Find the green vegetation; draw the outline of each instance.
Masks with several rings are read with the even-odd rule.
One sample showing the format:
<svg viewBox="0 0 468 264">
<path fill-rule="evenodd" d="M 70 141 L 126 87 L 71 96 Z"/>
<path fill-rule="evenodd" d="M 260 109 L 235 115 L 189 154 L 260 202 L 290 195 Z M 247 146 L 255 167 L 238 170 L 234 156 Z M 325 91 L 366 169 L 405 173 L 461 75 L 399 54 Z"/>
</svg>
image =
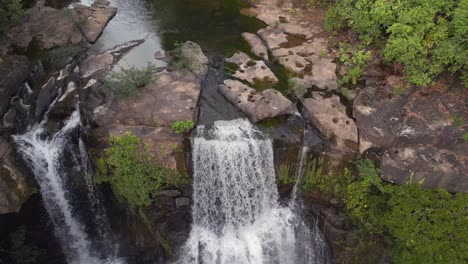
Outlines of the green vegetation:
<svg viewBox="0 0 468 264">
<path fill-rule="evenodd" d="M 463 116 L 459 115 L 455 115 L 451 116 L 452 125 L 455 126 L 463 126 L 465 123 Z"/>
<path fill-rule="evenodd" d="M 38 257 L 45 254 L 44 250 L 40 249 L 33 245 L 27 243 L 26 230 L 23 226 L 14 232 L 10 234 L 9 239 L 9 246 L 7 250 L 0 248 L 0 252 L 8 253 L 10 261 L 15 264 L 27 264 L 36 263 Z"/>
<path fill-rule="evenodd" d="M 171 126 L 171 128 L 175 133 L 180 134 L 186 133 L 192 129 L 194 125 L 194 122 L 191 120 L 185 120 L 181 121 L 178 121 L 174 122 Z"/>
<path fill-rule="evenodd" d="M 82 28 L 87 24 L 88 18 L 85 16 L 80 16 L 76 15 L 72 9 L 68 9 L 68 8 L 64 10 L 64 15 L 73 22 L 74 25 L 80 30 L 84 29 Z"/>
<path fill-rule="evenodd" d="M 343 84 L 351 83 L 356 84 L 359 80 L 361 76 L 362 70 L 366 63 L 373 57 L 371 52 L 359 47 L 354 47 L 345 43 L 341 43 L 339 51 L 340 59 L 341 63 L 349 68 L 344 76 L 342 77 L 341 82 Z"/>
<path fill-rule="evenodd" d="M 463 142 L 468 143 L 468 133 L 464 133 L 462 137 L 461 138 L 465 141 Z"/>
<path fill-rule="evenodd" d="M 153 64 L 148 63 L 148 65 L 142 69 L 138 69 L 133 66 L 129 68 L 121 67 L 120 71 L 111 73 L 108 78 L 105 79 L 104 82 L 105 87 L 109 89 L 119 96 L 126 97 L 130 97 L 136 94 L 137 89 L 144 87 L 146 85 L 151 81 L 153 73 L 156 68 Z"/>
<path fill-rule="evenodd" d="M 419 183 L 413 183 L 411 177 L 407 185 L 394 185 L 383 182 L 379 176 L 379 172 L 371 160 L 361 160 L 356 163 L 358 177 L 354 177 L 349 170 L 345 169 L 343 175 L 333 177 L 321 175 L 319 167 L 321 163 L 318 159 L 308 169 L 313 171 L 308 173 L 304 180 L 310 184 L 303 184 L 305 190 L 317 189 L 342 199 L 350 216 L 359 228 L 362 234 L 383 236 L 392 253 L 393 261 L 398 264 L 417 263 L 465 263 L 468 259 L 468 213 L 466 205 L 468 204 L 468 194 L 451 194 L 443 190 L 435 190 L 423 188 Z M 366 241 L 369 238 L 361 238 Z"/>
<path fill-rule="evenodd" d="M 106 149 L 104 155 L 97 161 L 97 171 L 96 182 L 101 183 L 105 182 L 109 183 L 116 196 L 123 201 L 127 202 L 132 209 L 139 209 L 150 205 L 157 196 L 160 190 L 168 185 L 177 184 L 186 184 L 184 177 L 177 172 L 170 169 L 155 165 L 154 159 L 149 152 L 146 146 L 143 145 L 140 138 L 130 133 L 120 136 L 111 136 L 109 140 L 109 148 Z"/>
<path fill-rule="evenodd" d="M 278 171 L 277 173 L 278 177 L 277 177 L 279 185 L 291 185 L 295 184 L 296 180 L 293 173 L 292 175 L 290 172 L 290 168 L 289 164 L 282 164 L 278 166 Z"/>
<path fill-rule="evenodd" d="M 21 20 L 20 19 L 26 15 L 26 11 L 24 10 L 20 0 L 0 0 L 0 35 L 4 34 L 6 31 L 16 23 L 17 23 Z"/>
<path fill-rule="evenodd" d="M 365 44 L 374 44 L 382 53 L 387 60 L 403 65 L 409 82 L 418 85 L 425 86 L 431 83 L 437 75 L 447 70 L 451 72 L 460 72 L 464 81 L 468 83 L 468 64 L 466 60 L 468 56 L 467 40 L 468 32 L 468 0 L 443 0 L 439 1 L 425 0 L 404 1 L 398 0 L 340 0 L 328 12 L 326 22 L 327 29 L 334 30 L 346 25 L 359 34 L 360 40 Z"/>
<path fill-rule="evenodd" d="M 192 61 L 186 58 L 183 54 L 182 49 L 183 43 L 179 42 L 173 43 L 175 48 L 170 52 L 172 59 L 171 64 L 175 69 L 180 70 L 186 69 L 187 70 L 191 70 L 194 65 L 193 65 Z"/>
</svg>

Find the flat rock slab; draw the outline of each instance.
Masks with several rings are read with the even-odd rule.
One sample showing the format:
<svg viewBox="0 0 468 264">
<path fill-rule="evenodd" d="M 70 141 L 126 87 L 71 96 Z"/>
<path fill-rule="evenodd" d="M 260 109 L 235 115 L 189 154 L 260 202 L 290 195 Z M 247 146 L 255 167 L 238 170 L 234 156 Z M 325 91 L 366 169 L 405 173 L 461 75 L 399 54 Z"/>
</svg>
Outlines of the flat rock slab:
<svg viewBox="0 0 468 264">
<path fill-rule="evenodd" d="M 108 22 L 114 17 L 117 12 L 117 8 L 109 6 L 109 2 L 105 0 L 98 0 L 89 7 L 77 4 L 74 8 L 75 13 L 78 17 L 78 19 L 84 19 L 84 24 L 81 28 L 81 32 L 82 31 L 86 40 L 91 43 L 95 43 L 99 37 L 102 33 Z"/>
<path fill-rule="evenodd" d="M 422 185 L 429 188 L 442 188 L 450 192 L 468 192 L 468 148 L 458 151 L 452 151 L 444 149 L 440 149 L 429 145 L 414 145 L 416 146 L 398 147 L 392 147 L 385 151 L 381 161 L 382 178 L 387 181 L 399 184 L 408 184 L 411 177 L 413 183 L 422 182 Z M 463 142 L 460 144 L 467 144 Z"/>
<path fill-rule="evenodd" d="M 236 80 L 225 80 L 223 86 L 222 84 L 219 88 L 220 93 L 224 96 L 235 106 L 240 110 L 254 123 L 269 118 L 285 115 L 289 115 L 297 113 L 297 109 L 293 103 L 279 92 L 273 89 L 268 89 L 258 93 L 255 89 L 251 88 Z"/>
<path fill-rule="evenodd" d="M 234 77 L 248 82 L 253 85 L 257 83 L 264 83 L 275 84 L 279 82 L 278 78 L 274 74 L 267 66 L 264 61 L 258 60 L 253 60 L 246 54 L 242 52 L 237 52 L 230 58 L 226 59 L 226 61 L 236 64 L 239 68 L 235 72 L 233 75 Z"/>
<path fill-rule="evenodd" d="M 328 139 L 336 142 L 338 149 L 347 152 L 352 152 L 357 151 L 358 141 L 358 137 L 357 128 L 354 120 L 346 115 L 346 110 L 345 106 L 341 104 L 339 97 L 337 95 L 327 96 L 319 92 L 313 92 L 311 98 L 302 99 L 304 117 L 320 131 L 322 135 Z"/>
<path fill-rule="evenodd" d="M 288 41 L 287 36 L 284 32 L 284 31 L 278 28 L 274 27 L 266 27 L 268 28 L 260 29 L 257 33 L 265 42 L 269 50 L 272 51 L 281 47 L 281 45 L 287 43 Z"/>
<path fill-rule="evenodd" d="M 260 38 L 255 34 L 245 32 L 240 35 L 244 38 L 251 47 L 251 52 L 257 56 L 264 59 L 264 60 L 268 61 L 268 51 L 266 47 Z"/>
</svg>

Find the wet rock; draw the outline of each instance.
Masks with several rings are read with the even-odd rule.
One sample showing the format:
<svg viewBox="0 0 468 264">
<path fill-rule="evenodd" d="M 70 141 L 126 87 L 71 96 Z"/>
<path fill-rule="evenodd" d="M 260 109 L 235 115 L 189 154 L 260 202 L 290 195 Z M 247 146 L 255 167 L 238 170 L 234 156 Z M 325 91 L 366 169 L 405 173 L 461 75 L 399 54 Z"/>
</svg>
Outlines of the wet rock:
<svg viewBox="0 0 468 264">
<path fill-rule="evenodd" d="M 66 87 L 64 92 L 57 101 L 52 109 L 49 114 L 50 118 L 55 118 L 53 119 L 61 120 L 71 115 L 76 108 L 79 101 L 78 94 L 78 88 L 75 82 L 69 82 Z"/>
<path fill-rule="evenodd" d="M 164 52 L 166 51 L 157 51 L 156 53 L 155 51 L 154 57 L 155 59 L 160 60 L 165 60 L 167 57 L 166 53 Z"/>
<path fill-rule="evenodd" d="M 38 119 L 38 120 L 42 120 L 42 118 L 45 113 L 49 107 L 49 106 L 57 96 L 60 87 L 57 84 L 56 79 L 55 77 L 51 77 L 41 88 L 36 100 L 36 115 Z"/>
<path fill-rule="evenodd" d="M 159 195 L 164 196 L 173 197 L 177 197 L 182 195 L 181 191 L 179 190 L 163 190 L 159 192 Z"/>
<path fill-rule="evenodd" d="M 219 92 L 223 95 L 235 106 L 240 110 L 254 123 L 265 119 L 283 115 L 290 115 L 296 113 L 297 110 L 294 104 L 279 92 L 273 89 L 268 89 L 259 93 L 255 90 L 245 85 L 239 81 L 233 80 L 225 80 L 223 85 L 219 86 Z"/>
<path fill-rule="evenodd" d="M 200 79 L 203 79 L 206 75 L 208 71 L 208 65 L 209 61 L 198 44 L 188 41 L 181 45 L 180 51 L 181 49 L 181 55 L 190 62 L 190 71 L 196 76 Z"/>
<path fill-rule="evenodd" d="M 261 39 L 256 35 L 251 33 L 244 32 L 243 34 L 242 32 L 242 37 L 246 40 L 251 47 L 251 52 L 257 56 L 264 59 L 264 60 L 268 61 L 268 52 L 266 47 L 263 43 Z"/>
<path fill-rule="evenodd" d="M 19 171 L 14 162 L 14 155 L 10 145 L 3 137 L 0 137 L 0 214 L 19 212 L 23 203 L 28 199 L 32 192 L 32 185 L 25 176 Z"/>
<path fill-rule="evenodd" d="M 176 207 L 189 206 L 190 204 L 190 199 L 186 197 L 180 197 L 175 199 L 176 205 Z"/>
<path fill-rule="evenodd" d="M 268 28 L 260 29 L 257 33 L 265 42 L 269 50 L 272 51 L 281 47 L 281 45 L 286 43 L 288 42 L 287 35 L 280 29 L 279 28 L 267 27 Z"/>
<path fill-rule="evenodd" d="M 459 150 L 452 151 L 450 150 L 437 148 L 429 145 L 418 145 L 402 147 L 392 147 L 385 151 L 381 162 L 382 178 L 387 181 L 394 183 L 403 184 L 409 183 L 411 177 L 413 183 L 422 182 L 422 185 L 429 188 L 441 188 L 451 192 L 468 192 L 468 149 L 465 143 L 461 141 Z"/>
<path fill-rule="evenodd" d="M 91 43 L 95 43 L 96 41 L 102 33 L 107 24 L 115 15 L 117 11 L 117 8 L 109 6 L 109 2 L 105 0 L 97 0 L 89 7 L 77 4 L 74 7 L 75 14 L 80 18 L 77 19 L 84 19 L 84 25 L 80 28 L 86 40 Z"/>
<path fill-rule="evenodd" d="M 7 111 L 11 97 L 15 95 L 20 87 L 24 81 L 28 78 L 30 70 L 30 63 L 26 56 L 8 55 L 3 57 L 3 62 L 0 66 L 0 116 L 4 114 Z"/>
<path fill-rule="evenodd" d="M 336 142 L 336 147 L 341 151 L 347 153 L 357 151 L 358 143 L 358 137 L 357 128 L 354 120 L 348 117 L 346 113 L 346 109 L 344 105 L 342 105 L 338 96 L 334 95 L 327 97 L 322 93 L 318 92 L 312 92 L 312 98 L 307 98 L 302 100 L 304 117 L 320 131 L 324 137 L 332 141 Z"/>
<path fill-rule="evenodd" d="M 279 82 L 279 81 L 272 71 L 266 66 L 265 62 L 258 60 L 253 60 L 246 54 L 242 52 L 237 52 L 232 57 L 227 59 L 226 61 L 237 64 L 238 68 L 234 74 L 233 77 L 246 81 L 254 85 L 257 83 L 262 83 L 275 84 Z"/>
</svg>

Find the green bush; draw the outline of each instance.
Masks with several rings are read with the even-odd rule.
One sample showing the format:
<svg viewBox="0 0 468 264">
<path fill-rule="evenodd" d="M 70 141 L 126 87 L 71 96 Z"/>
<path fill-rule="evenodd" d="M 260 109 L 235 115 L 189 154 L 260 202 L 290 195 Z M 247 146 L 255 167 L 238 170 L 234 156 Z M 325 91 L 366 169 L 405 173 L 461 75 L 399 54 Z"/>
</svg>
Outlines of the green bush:
<svg viewBox="0 0 468 264">
<path fill-rule="evenodd" d="M 8 29 L 16 23 L 18 23 L 20 19 L 26 15 L 26 11 L 23 8 L 22 4 L 20 0 L 0 0 L 0 35 L 4 34 Z"/>
<path fill-rule="evenodd" d="M 344 198 L 345 204 L 351 215 L 363 228 L 371 233 L 382 234 L 391 248 L 394 263 L 408 264 L 431 263 L 466 263 L 468 259 L 468 214 L 467 208 L 468 200 L 468 194 L 461 193 L 454 195 L 442 190 L 434 190 L 422 188 L 419 184 L 415 184 L 410 181 L 407 185 L 393 185 L 385 183 L 381 180 L 373 163 L 368 160 L 357 162 L 359 174 L 359 179 L 352 182 L 348 187 L 348 191 Z"/>
<path fill-rule="evenodd" d="M 356 47 L 351 46 L 344 43 L 341 43 L 339 51 L 340 59 L 341 63 L 349 68 L 343 77 L 342 76 L 341 83 L 344 84 L 349 83 L 356 84 L 359 80 L 361 76 L 362 70 L 366 63 L 372 59 L 372 53 L 362 48 Z"/>
<path fill-rule="evenodd" d="M 109 148 L 106 149 L 104 155 L 97 161 L 97 171 L 96 182 L 99 183 L 105 182 L 109 183 L 116 196 L 130 205 L 130 208 L 135 209 L 149 206 L 157 196 L 161 189 L 171 183 L 175 182 L 182 183 L 182 176 L 177 172 L 170 169 L 161 167 L 156 165 L 147 148 L 142 143 L 140 138 L 130 133 L 120 136 L 111 136 L 109 140 Z"/>
<path fill-rule="evenodd" d="M 129 97 L 135 95 L 137 89 L 141 88 L 151 82 L 153 73 L 156 68 L 153 64 L 148 63 L 148 65 L 142 69 L 138 69 L 133 66 L 129 68 L 121 67 L 121 70 L 118 72 L 113 72 L 104 80 L 104 84 L 106 88 L 107 88 L 119 96 L 125 97 Z"/>
<path fill-rule="evenodd" d="M 172 124 L 171 127 L 174 132 L 178 134 L 182 134 L 189 131 L 193 128 L 194 124 L 195 123 L 191 120 L 185 120 L 181 121 L 177 121 Z"/>
<path fill-rule="evenodd" d="M 359 34 L 361 40 L 366 44 L 375 44 L 379 46 L 383 43 L 383 54 L 388 61 L 395 61 L 404 65 L 409 83 L 425 86 L 432 82 L 436 76 L 446 70 L 453 72 L 461 72 L 463 80 L 468 81 L 468 64 L 465 60 L 468 56 L 467 40 L 468 32 L 468 0 L 414 0 L 410 1 L 392 0 L 340 0 L 328 12 L 326 22 L 327 29 L 331 30 L 347 25 Z"/>
</svg>

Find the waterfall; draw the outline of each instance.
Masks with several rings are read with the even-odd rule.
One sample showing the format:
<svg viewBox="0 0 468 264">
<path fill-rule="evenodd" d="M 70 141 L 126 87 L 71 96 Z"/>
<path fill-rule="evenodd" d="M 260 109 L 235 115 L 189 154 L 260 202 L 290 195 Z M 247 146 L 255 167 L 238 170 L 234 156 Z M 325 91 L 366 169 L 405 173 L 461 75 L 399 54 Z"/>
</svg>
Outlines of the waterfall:
<svg viewBox="0 0 468 264">
<path fill-rule="evenodd" d="M 272 143 L 246 120 L 238 119 L 230 121 L 216 121 L 212 129 L 198 128 L 193 143 L 194 182 L 193 187 L 193 223 L 190 236 L 182 250 L 183 255 L 178 262 L 183 263 L 225 264 L 288 263 L 312 263 L 323 264 L 330 263 L 327 245 L 316 228 L 309 229 L 298 215 L 291 208 L 279 206 L 274 168 Z"/>
<path fill-rule="evenodd" d="M 72 139 L 79 131 L 81 123 L 79 110 L 75 110 L 64 123 L 62 128 L 53 135 L 49 136 L 44 123 L 33 125 L 25 134 L 13 136 L 19 153 L 34 175 L 39 185 L 43 201 L 46 209 L 54 226 L 54 230 L 63 248 L 68 263 L 75 264 L 87 264 L 120 263 L 115 257 L 115 251 L 111 250 L 111 255 L 96 251 L 94 245 L 86 232 L 84 224 L 77 215 L 77 210 L 73 205 L 73 193 L 70 186 L 76 179 L 72 179 L 64 163 L 67 157 L 75 155 L 69 152 Z M 86 184 L 88 187 L 87 192 L 89 199 L 94 199 L 94 203 L 98 203 L 90 174 L 88 168 L 84 171 Z M 80 149 L 81 162 L 88 162 L 86 151 L 83 144 Z M 93 216 L 106 217 L 96 210 L 97 205 L 92 203 L 91 210 Z M 87 164 L 81 164 L 81 166 L 90 166 Z M 106 245 L 110 248 L 114 245 Z M 97 226 L 98 230 L 103 227 Z"/>
</svg>

